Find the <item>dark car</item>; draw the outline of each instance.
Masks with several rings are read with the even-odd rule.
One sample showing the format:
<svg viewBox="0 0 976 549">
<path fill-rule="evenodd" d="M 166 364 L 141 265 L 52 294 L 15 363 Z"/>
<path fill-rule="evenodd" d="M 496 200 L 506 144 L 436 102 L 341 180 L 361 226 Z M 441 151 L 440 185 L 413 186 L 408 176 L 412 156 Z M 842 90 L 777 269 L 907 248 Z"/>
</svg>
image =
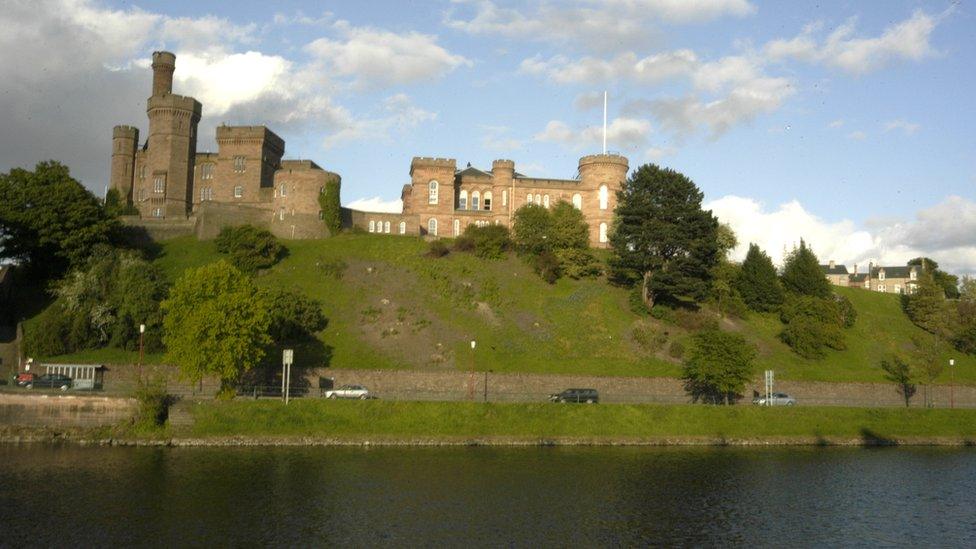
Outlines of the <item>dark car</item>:
<svg viewBox="0 0 976 549">
<path fill-rule="evenodd" d="M 63 391 L 67 391 L 72 385 L 72 378 L 69 377 L 62 374 L 45 374 L 28 382 L 25 386 L 27 389 L 38 388 L 57 388 Z"/>
<path fill-rule="evenodd" d="M 582 388 L 571 388 L 559 393 L 549 395 L 549 400 L 553 402 L 572 403 L 599 403 L 599 396 L 596 389 Z"/>
</svg>

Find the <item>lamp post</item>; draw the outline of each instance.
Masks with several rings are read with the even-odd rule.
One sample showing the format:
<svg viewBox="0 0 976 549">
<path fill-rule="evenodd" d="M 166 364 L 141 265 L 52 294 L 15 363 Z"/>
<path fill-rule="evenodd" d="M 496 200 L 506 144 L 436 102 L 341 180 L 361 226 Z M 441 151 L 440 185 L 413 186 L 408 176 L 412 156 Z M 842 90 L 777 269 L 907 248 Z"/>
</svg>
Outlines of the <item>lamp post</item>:
<svg viewBox="0 0 976 549">
<path fill-rule="evenodd" d="M 474 372 L 475 368 L 474 351 L 476 347 L 476 341 L 471 339 L 470 346 L 472 351 L 471 356 L 471 367 L 470 371 L 469 380 L 468 400 L 474 400 L 475 384 L 474 377 L 475 373 Z"/>
<path fill-rule="evenodd" d="M 140 383 L 143 379 L 143 372 L 142 368 L 143 356 L 143 341 L 145 330 L 145 324 L 139 324 L 139 349 L 138 370 Z"/>
<path fill-rule="evenodd" d="M 949 359 L 950 383 L 950 408 L 954 408 L 954 374 L 953 370 L 954 363 L 954 359 Z"/>
</svg>

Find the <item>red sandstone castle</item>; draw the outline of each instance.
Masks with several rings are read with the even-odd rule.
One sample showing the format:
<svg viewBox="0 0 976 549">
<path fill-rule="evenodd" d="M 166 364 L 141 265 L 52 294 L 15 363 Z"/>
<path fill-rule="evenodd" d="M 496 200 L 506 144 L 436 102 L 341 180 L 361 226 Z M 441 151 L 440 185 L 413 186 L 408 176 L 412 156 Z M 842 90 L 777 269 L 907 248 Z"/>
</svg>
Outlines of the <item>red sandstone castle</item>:
<svg viewBox="0 0 976 549">
<path fill-rule="evenodd" d="M 264 126 L 219 126 L 216 131 L 218 153 L 197 153 L 197 129 L 203 106 L 195 99 L 171 93 L 176 56 L 168 52 L 153 52 L 153 94 L 148 100 L 149 136 L 140 147 L 138 128 L 118 125 L 113 130 L 111 185 L 126 202 L 137 207 L 140 219 L 132 222 L 170 234 L 193 231 L 199 236 L 212 236 L 221 226 L 248 223 L 267 227 L 280 236 L 306 238 L 328 236 L 318 202 L 320 192 L 338 192 L 340 177 L 310 161 L 283 160 L 285 142 Z M 469 224 L 510 224 L 515 210 L 529 203 L 548 208 L 563 200 L 580 209 L 589 224 L 591 246 L 606 246 L 617 194 L 628 173 L 628 160 L 620 155 L 604 154 L 581 157 L 576 179 L 530 178 L 518 173 L 512 160 L 495 160 L 489 172 L 469 166 L 459 171 L 455 159 L 415 157 L 410 164 L 410 183 L 402 188 L 403 213 L 377 213 L 343 209 L 343 223 L 375 233 L 448 237 L 459 235 Z"/>
</svg>

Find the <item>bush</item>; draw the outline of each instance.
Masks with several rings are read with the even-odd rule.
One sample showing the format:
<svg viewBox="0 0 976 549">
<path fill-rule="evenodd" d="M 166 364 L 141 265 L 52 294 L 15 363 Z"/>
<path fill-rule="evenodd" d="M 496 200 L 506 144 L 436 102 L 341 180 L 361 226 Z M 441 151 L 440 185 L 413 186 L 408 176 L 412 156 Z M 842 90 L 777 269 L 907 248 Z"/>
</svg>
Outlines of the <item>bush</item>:
<svg viewBox="0 0 976 549">
<path fill-rule="evenodd" d="M 694 345 L 689 356 L 685 361 L 683 378 L 685 382 L 685 388 L 695 401 L 700 401 L 716 404 L 734 404 L 753 374 L 753 361 L 756 355 L 756 349 L 745 340 L 743 336 L 710 328 L 700 332 L 693 337 Z"/>
<path fill-rule="evenodd" d="M 559 262 L 555 255 L 550 252 L 544 252 L 535 256 L 533 260 L 533 269 L 539 275 L 549 284 L 554 284 L 559 278 L 561 274 Z"/>
<path fill-rule="evenodd" d="M 650 315 L 652 311 L 648 309 L 641 296 L 641 289 L 639 286 L 631 289 L 628 295 L 628 306 L 631 312 L 640 316 Z"/>
<path fill-rule="evenodd" d="M 324 258 L 319 260 L 317 266 L 324 275 L 337 280 L 341 280 L 348 266 L 342 259 L 334 259 Z"/>
<path fill-rule="evenodd" d="M 168 418 L 169 407 L 173 402 L 173 397 L 167 394 L 164 383 L 161 379 L 148 382 L 140 381 L 135 393 L 135 397 L 138 403 L 137 425 L 148 428 L 155 428 L 163 426 Z"/>
<path fill-rule="evenodd" d="M 667 332 L 658 330 L 654 326 L 642 323 L 638 323 L 632 330 L 631 337 L 645 352 L 651 353 L 655 353 L 659 351 L 667 344 L 668 338 Z"/>
<path fill-rule="evenodd" d="M 72 317 L 57 304 L 50 307 L 41 315 L 35 328 L 27 331 L 25 335 L 25 349 L 28 355 L 39 357 L 46 357 L 62 355 L 74 351 L 67 347 L 68 332 L 72 324 Z"/>
<path fill-rule="evenodd" d="M 456 252 L 473 252 L 475 249 L 475 240 L 470 236 L 465 234 L 454 239 L 451 249 Z"/>
<path fill-rule="evenodd" d="M 841 317 L 843 327 L 848 328 L 853 327 L 857 319 L 857 311 L 849 299 L 845 296 L 835 295 L 834 294 L 834 299 Z"/>
<path fill-rule="evenodd" d="M 517 252 L 527 254 L 538 255 L 551 249 L 550 233 L 552 229 L 552 220 L 548 210 L 538 204 L 525 204 L 514 213 L 512 235 Z"/>
<path fill-rule="evenodd" d="M 560 268 L 563 273 L 573 279 L 590 278 L 596 277 L 602 274 L 603 270 L 602 264 L 595 257 L 591 252 L 585 249 L 575 248 L 562 248 L 555 250 L 554 254 L 560 264 Z"/>
<path fill-rule="evenodd" d="M 441 240 L 433 240 L 428 244 L 428 249 L 426 253 L 427 256 L 437 258 L 444 257 L 450 253 L 448 246 Z"/>
<path fill-rule="evenodd" d="M 827 347 L 841 351 L 846 348 L 843 330 L 845 320 L 836 301 L 810 296 L 795 296 L 785 302 L 781 311 L 781 320 L 787 324 L 780 338 L 801 356 L 812 359 L 825 357 Z"/>
<path fill-rule="evenodd" d="M 260 269 L 269 268 L 278 262 L 286 254 L 286 249 L 269 231 L 248 225 L 233 227 L 224 227 L 220 232 L 215 241 L 216 247 L 218 252 L 228 255 L 231 263 L 238 269 L 247 273 L 253 273 Z"/>
<path fill-rule="evenodd" d="M 474 225 L 470 225 L 465 230 L 464 237 L 470 238 L 473 242 L 475 255 L 485 259 L 498 259 L 511 249 L 512 245 L 509 231 L 507 227 L 500 225 L 488 225 L 480 227 Z"/>
<path fill-rule="evenodd" d="M 685 353 L 685 346 L 679 341 L 673 341 L 670 346 L 668 353 L 670 357 L 678 360 L 682 359 Z"/>
<path fill-rule="evenodd" d="M 328 322 L 322 311 L 322 303 L 297 292 L 277 289 L 263 291 L 264 300 L 268 304 L 271 317 L 270 326 L 268 332 L 274 343 L 280 344 L 304 341 L 313 338 L 315 333 L 325 328 Z"/>
</svg>

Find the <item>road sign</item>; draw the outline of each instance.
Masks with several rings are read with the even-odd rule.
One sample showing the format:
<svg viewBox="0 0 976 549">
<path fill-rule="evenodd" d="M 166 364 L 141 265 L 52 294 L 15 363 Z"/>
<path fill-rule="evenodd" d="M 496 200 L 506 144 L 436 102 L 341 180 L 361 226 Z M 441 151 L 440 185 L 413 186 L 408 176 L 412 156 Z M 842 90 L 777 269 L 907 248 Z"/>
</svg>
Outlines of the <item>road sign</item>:
<svg viewBox="0 0 976 549">
<path fill-rule="evenodd" d="M 294 355 L 293 349 L 283 349 L 283 365 L 291 365 L 293 362 L 293 353 Z"/>
</svg>

